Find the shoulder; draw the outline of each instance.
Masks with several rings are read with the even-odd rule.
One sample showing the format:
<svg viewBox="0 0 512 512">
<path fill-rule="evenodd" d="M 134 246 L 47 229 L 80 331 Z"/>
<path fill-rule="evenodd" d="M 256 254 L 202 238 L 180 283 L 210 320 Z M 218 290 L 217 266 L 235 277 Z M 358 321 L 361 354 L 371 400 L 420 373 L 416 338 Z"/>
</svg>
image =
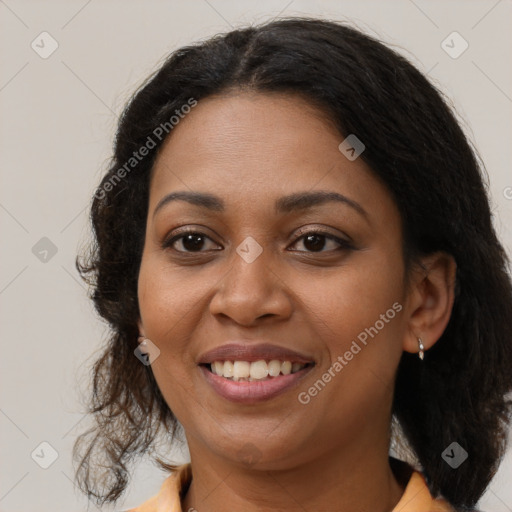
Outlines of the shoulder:
<svg viewBox="0 0 512 512">
<path fill-rule="evenodd" d="M 446 500 L 439 498 L 434 498 L 429 491 L 425 478 L 419 471 L 412 471 L 403 495 L 398 503 L 393 510 L 393 512 L 457 512 Z"/>
<path fill-rule="evenodd" d="M 178 467 L 171 475 L 166 478 L 157 494 L 139 506 L 135 508 L 130 509 L 124 512 L 182 512 L 181 505 L 181 499 L 190 484 L 192 476 L 190 463 Z"/>
</svg>

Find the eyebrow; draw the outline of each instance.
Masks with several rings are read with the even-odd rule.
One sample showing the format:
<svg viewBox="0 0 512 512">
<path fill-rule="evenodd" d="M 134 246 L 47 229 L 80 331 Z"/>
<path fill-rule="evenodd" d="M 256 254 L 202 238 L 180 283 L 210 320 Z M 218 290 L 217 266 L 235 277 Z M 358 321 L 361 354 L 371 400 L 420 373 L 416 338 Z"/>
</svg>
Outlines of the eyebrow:
<svg viewBox="0 0 512 512">
<path fill-rule="evenodd" d="M 276 200 L 274 207 L 276 214 L 284 214 L 304 210 L 330 202 L 338 202 L 349 206 L 368 219 L 368 214 L 360 204 L 353 200 L 343 195 L 336 192 L 326 191 L 301 192 L 282 197 Z M 208 209 L 213 211 L 222 212 L 226 209 L 223 199 L 208 193 L 204 193 L 187 191 L 176 191 L 168 194 L 161 199 L 155 208 L 153 216 L 166 205 L 174 201 L 185 201 L 193 205 Z"/>
</svg>

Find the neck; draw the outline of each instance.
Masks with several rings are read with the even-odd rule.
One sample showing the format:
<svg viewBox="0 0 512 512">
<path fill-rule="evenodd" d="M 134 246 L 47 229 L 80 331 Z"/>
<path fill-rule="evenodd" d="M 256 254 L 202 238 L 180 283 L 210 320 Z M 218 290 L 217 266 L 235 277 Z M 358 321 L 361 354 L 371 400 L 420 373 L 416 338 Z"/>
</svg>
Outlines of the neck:
<svg viewBox="0 0 512 512">
<path fill-rule="evenodd" d="M 190 450 L 194 478 L 182 503 L 183 511 L 194 510 L 201 512 L 242 510 L 249 512 L 265 510 L 270 512 L 316 510 L 333 510 L 334 502 L 336 511 L 387 512 L 394 508 L 405 490 L 397 481 L 389 463 L 387 446 L 380 450 L 371 449 L 361 450 L 344 446 L 339 452 L 331 451 L 324 456 L 287 469 L 274 470 L 244 467 L 212 454 L 202 453 L 196 457 L 192 446 Z"/>
</svg>

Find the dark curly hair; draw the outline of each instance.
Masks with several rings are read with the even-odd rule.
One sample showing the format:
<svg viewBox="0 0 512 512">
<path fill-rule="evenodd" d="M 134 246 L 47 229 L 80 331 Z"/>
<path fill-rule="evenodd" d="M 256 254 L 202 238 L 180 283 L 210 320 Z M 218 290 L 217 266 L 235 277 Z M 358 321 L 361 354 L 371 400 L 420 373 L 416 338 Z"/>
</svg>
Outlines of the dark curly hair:
<svg viewBox="0 0 512 512">
<path fill-rule="evenodd" d="M 100 358 L 94 363 L 92 397 L 87 407 L 95 426 L 77 438 L 73 452 L 79 463 L 75 475 L 81 489 L 98 503 L 117 501 L 129 482 L 128 462 L 154 448 L 161 432 L 174 440 L 179 424 L 163 398 L 149 366 L 142 365 L 134 355 L 137 344 L 139 317 L 137 283 L 144 241 L 151 173 L 158 150 L 173 127 L 168 120 L 190 101 L 236 90 L 298 94 L 319 108 L 344 136 L 354 133 L 367 147 L 361 157 L 387 186 L 399 209 L 404 227 L 404 259 L 407 269 L 422 256 L 441 250 L 453 256 L 457 265 L 454 305 L 449 324 L 424 361 L 404 351 L 396 376 L 393 412 L 426 477 L 432 495 L 444 497 L 461 510 L 475 505 L 492 479 L 504 455 L 512 402 L 508 394 L 512 389 L 512 347 L 510 327 L 512 316 L 512 284 L 507 270 L 508 258 L 494 230 L 482 165 L 442 94 L 407 60 L 378 41 L 345 24 L 309 18 L 287 18 L 232 31 L 175 51 L 132 97 L 119 120 L 112 162 L 93 198 L 91 216 L 95 238 L 88 251 L 75 262 L 82 277 L 91 287 L 96 310 L 111 326 L 111 334 Z M 469 462 L 454 471 L 440 455 L 455 440 L 469 453 Z M 134 160 L 136 153 L 151 140 L 153 146 L 146 157 Z M 166 470 L 176 467 L 156 456 L 156 462 Z"/>
</svg>

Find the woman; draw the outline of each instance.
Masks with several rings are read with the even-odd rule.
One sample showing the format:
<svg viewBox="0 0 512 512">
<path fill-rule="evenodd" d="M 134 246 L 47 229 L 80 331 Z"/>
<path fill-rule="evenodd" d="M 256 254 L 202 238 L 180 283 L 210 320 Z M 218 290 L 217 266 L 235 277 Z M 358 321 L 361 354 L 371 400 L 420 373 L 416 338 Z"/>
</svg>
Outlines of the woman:
<svg viewBox="0 0 512 512">
<path fill-rule="evenodd" d="M 298 17 L 234 31 L 176 51 L 135 94 L 120 120 L 112 164 L 93 198 L 92 221 L 96 240 L 87 259 L 76 263 L 84 278 L 93 285 L 96 309 L 112 326 L 112 335 L 95 367 L 91 409 L 97 425 L 76 440 L 77 478 L 83 490 L 99 503 L 117 501 L 128 483 L 127 462 L 153 448 L 162 433 L 168 442 L 182 425 L 192 462 L 177 468 L 157 457 L 158 464 L 172 472 L 157 495 L 134 511 L 312 510 L 393 512 L 467 510 L 475 506 L 496 471 L 503 454 L 510 415 L 512 345 L 507 322 L 512 316 L 512 285 L 506 269 L 507 257 L 493 229 L 489 203 L 476 157 L 440 93 L 409 62 L 380 43 L 344 24 Z M 416 465 L 389 456 L 391 427 L 396 421 Z M 95 468 L 106 458 L 107 473 Z"/>
</svg>

